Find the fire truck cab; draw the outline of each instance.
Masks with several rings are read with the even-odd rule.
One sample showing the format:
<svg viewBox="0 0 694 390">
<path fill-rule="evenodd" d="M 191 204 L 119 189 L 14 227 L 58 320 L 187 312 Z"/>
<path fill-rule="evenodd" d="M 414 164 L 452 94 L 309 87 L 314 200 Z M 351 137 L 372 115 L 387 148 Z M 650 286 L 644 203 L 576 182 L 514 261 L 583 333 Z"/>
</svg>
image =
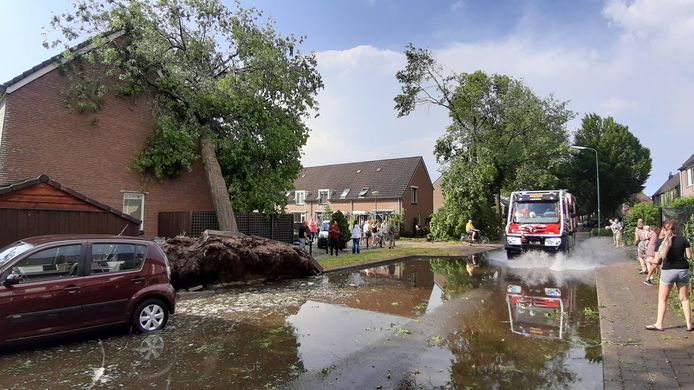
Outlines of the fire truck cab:
<svg viewBox="0 0 694 390">
<path fill-rule="evenodd" d="M 529 250 L 539 250 L 549 252 L 568 252 L 575 246 L 575 235 L 577 227 L 575 204 L 575 197 L 566 190 L 542 190 L 538 191 L 523 191 L 513 192 L 510 197 L 508 218 L 505 230 L 505 248 L 509 258 Z"/>
</svg>

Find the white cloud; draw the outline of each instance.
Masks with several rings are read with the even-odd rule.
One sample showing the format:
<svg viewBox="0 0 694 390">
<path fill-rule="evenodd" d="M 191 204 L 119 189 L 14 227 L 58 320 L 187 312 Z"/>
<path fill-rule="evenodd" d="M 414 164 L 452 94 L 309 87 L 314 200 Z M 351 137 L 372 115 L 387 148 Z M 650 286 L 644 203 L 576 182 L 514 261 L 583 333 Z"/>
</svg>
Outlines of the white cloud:
<svg viewBox="0 0 694 390">
<path fill-rule="evenodd" d="M 563 100 L 570 100 L 570 108 L 580 115 L 569 125 L 572 130 L 580 125 L 580 116 L 592 112 L 615 117 L 617 121 L 626 125 L 652 152 L 654 167 L 646 191 L 649 195 L 662 184 L 668 171 L 675 170 L 694 150 L 691 109 L 694 98 L 694 51 L 691 40 L 694 35 L 694 2 L 650 0 L 608 1 L 603 8 L 604 23 L 610 24 L 617 35 L 613 45 L 607 46 L 585 41 L 582 45 L 548 47 L 519 33 L 502 40 L 472 43 L 457 43 L 433 49 L 434 56 L 450 71 L 467 72 L 481 69 L 489 73 L 504 73 L 522 79 L 541 96 L 552 94 Z M 433 145 L 450 121 L 441 109 L 420 110 L 407 117 L 398 119 L 393 109 L 393 98 L 400 91 L 394 75 L 405 64 L 402 53 L 366 46 L 359 46 L 351 49 L 318 53 L 319 69 L 324 78 L 326 89 L 320 93 L 321 117 L 308 122 L 313 131 L 305 150 L 304 165 L 311 165 L 415 155 L 424 155 L 430 170 L 434 171 Z"/>
</svg>

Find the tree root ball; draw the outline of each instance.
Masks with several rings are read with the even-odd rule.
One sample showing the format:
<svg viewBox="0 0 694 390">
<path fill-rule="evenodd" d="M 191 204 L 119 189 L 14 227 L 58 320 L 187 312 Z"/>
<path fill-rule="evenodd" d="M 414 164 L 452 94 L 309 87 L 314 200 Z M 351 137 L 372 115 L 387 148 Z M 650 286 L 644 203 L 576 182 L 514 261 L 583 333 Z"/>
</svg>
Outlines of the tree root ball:
<svg viewBox="0 0 694 390">
<path fill-rule="evenodd" d="M 260 279 L 273 280 L 306 277 L 323 273 L 322 267 L 306 253 L 298 248 L 288 244 L 256 236 L 226 237 L 203 237 L 198 239 L 180 236 L 168 240 L 161 245 L 168 258 L 172 271 L 171 282 L 176 290 L 188 288 L 192 286 L 234 282 L 246 282 Z"/>
</svg>

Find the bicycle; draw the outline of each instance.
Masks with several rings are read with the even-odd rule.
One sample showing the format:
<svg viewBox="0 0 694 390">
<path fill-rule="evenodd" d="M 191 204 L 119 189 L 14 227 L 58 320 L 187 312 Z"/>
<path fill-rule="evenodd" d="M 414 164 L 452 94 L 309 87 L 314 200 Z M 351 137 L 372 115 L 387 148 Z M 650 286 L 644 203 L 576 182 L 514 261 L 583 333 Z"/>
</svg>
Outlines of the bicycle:
<svg viewBox="0 0 694 390">
<path fill-rule="evenodd" d="M 466 242 L 472 245 L 473 244 L 477 243 L 478 244 L 488 244 L 489 242 L 489 238 L 479 232 L 477 233 L 477 237 L 474 241 L 472 238 L 472 234 L 466 233 L 461 234 L 460 241 L 462 242 Z"/>
</svg>

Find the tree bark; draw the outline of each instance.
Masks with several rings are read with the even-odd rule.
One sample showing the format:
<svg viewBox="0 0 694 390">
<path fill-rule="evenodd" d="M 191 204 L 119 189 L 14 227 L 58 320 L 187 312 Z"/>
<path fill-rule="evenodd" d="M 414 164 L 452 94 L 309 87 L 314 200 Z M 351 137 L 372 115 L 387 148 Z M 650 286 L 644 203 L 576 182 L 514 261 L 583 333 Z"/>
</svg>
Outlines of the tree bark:
<svg viewBox="0 0 694 390">
<path fill-rule="evenodd" d="M 229 193 L 216 155 L 215 146 L 209 135 L 203 134 L 200 139 L 201 153 L 204 168 L 210 187 L 211 194 L 220 230 L 237 234 L 238 230 L 234 215 Z"/>
</svg>

